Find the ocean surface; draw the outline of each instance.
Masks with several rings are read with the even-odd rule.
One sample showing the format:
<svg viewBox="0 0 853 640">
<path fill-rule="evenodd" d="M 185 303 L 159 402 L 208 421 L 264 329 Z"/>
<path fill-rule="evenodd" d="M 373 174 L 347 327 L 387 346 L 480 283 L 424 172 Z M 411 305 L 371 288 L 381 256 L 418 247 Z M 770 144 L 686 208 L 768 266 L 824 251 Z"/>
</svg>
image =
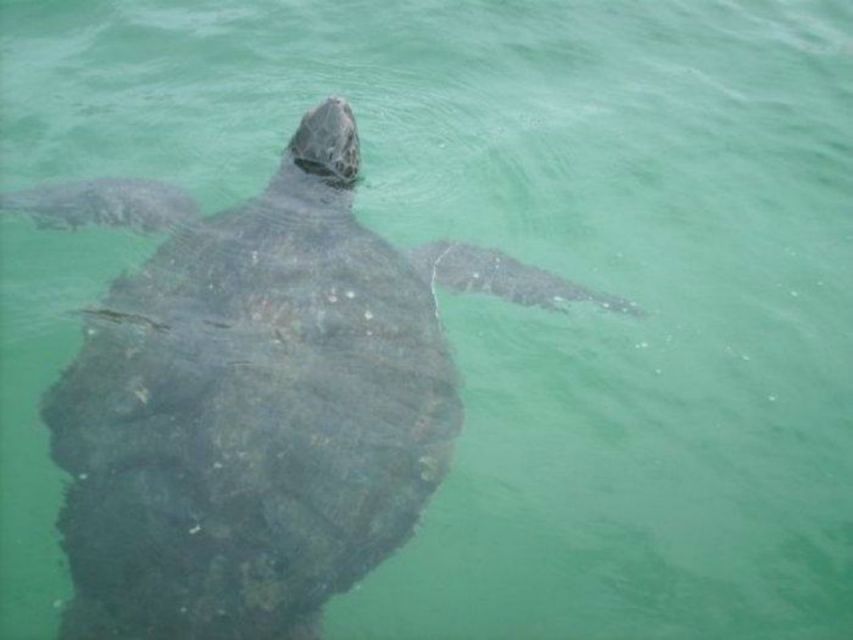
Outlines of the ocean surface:
<svg viewBox="0 0 853 640">
<path fill-rule="evenodd" d="M 446 237 L 495 248 L 597 290 L 633 299 L 647 314 L 636 319 L 577 303 L 565 314 L 514 306 L 494 298 L 438 291 L 441 316 L 462 376 L 466 419 L 451 472 L 431 503 L 414 539 L 349 592 L 330 601 L 324 626 L 327 639 L 847 639 L 853 634 L 853 8 L 848 0 L 469 1 L 425 0 L 413 3 L 243 0 L 1 1 L 0 16 L 0 189 L 13 190 L 53 181 L 118 175 L 162 179 L 184 186 L 210 215 L 261 191 L 304 110 L 331 94 L 347 96 L 359 121 L 364 169 L 354 208 L 359 220 L 401 248 Z M 54 524 L 68 478 L 52 461 L 38 402 L 83 344 L 79 310 L 97 303 L 113 278 L 142 264 L 165 238 L 114 229 L 40 230 L 30 218 L 0 216 L 0 636 L 5 640 L 52 639 L 72 584 Z"/>
</svg>

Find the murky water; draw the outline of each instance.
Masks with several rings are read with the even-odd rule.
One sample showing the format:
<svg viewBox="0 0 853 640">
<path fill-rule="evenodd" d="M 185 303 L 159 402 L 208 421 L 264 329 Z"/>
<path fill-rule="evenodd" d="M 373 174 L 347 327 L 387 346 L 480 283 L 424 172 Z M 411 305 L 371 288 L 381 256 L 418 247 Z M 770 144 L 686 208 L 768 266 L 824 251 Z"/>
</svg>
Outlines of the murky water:
<svg viewBox="0 0 853 640">
<path fill-rule="evenodd" d="M 327 638 L 845 638 L 853 626 L 853 293 L 853 10 L 844 0 L 678 2 L 421 2 L 399 9 L 383 3 L 249 2 L 16 2 L 0 1 L 0 178 L 4 191 L 53 180 L 117 175 L 166 179 L 187 188 L 211 214 L 260 192 L 277 165 L 279 155 L 304 110 L 330 93 L 348 96 L 359 120 L 365 169 L 354 204 L 358 219 L 400 248 L 447 237 L 494 248 L 594 288 L 636 300 L 649 314 L 636 320 L 577 304 L 567 316 L 439 290 L 441 316 L 462 376 L 466 420 L 451 473 L 432 502 L 413 541 L 326 609 Z M 13 640 L 52 638 L 72 588 L 54 523 L 67 479 L 51 460 L 38 401 L 82 345 L 80 310 L 98 301 L 114 277 L 143 263 L 163 240 L 110 229 L 40 231 L 30 219 L 0 218 L 0 375 L 2 517 L 0 521 L 0 636 Z"/>
</svg>

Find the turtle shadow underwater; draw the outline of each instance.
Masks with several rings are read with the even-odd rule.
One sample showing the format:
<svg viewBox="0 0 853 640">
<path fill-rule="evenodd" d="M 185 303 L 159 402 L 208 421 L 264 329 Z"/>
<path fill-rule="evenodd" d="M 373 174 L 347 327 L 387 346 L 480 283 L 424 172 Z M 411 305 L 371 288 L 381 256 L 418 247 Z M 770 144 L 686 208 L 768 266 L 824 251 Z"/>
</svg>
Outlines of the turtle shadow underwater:
<svg viewBox="0 0 853 640">
<path fill-rule="evenodd" d="M 156 181 L 110 178 L 37 187 L 0 196 L 2 210 L 31 215 L 42 227 L 73 228 L 92 224 L 171 232 L 171 236 L 138 272 L 115 279 L 102 302 L 83 314 L 84 343 L 77 357 L 43 398 L 42 415 L 51 431 L 52 459 L 72 477 L 58 522 L 76 593 L 61 621 L 62 640 L 116 637 L 128 639 L 319 639 L 323 604 L 334 594 L 346 591 L 409 538 L 426 503 L 446 475 L 463 418 L 458 376 L 437 314 L 435 287 L 497 296 L 518 304 L 563 312 L 569 302 L 590 302 L 613 312 L 640 315 L 639 309 L 624 299 L 595 292 L 496 251 L 442 240 L 402 252 L 359 224 L 351 211 L 360 165 L 359 136 L 353 111 L 344 99 L 332 97 L 307 112 L 265 191 L 246 203 L 206 219 L 183 189 Z"/>
</svg>

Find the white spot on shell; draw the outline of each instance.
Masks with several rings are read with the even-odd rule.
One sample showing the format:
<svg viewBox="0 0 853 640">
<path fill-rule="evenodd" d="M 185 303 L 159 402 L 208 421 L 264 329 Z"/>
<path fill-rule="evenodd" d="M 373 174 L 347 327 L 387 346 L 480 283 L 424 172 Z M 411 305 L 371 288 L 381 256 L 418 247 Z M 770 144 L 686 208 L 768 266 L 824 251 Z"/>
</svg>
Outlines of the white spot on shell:
<svg viewBox="0 0 853 640">
<path fill-rule="evenodd" d="M 133 391 L 134 394 L 137 398 L 143 405 L 147 405 L 149 400 L 150 394 L 149 390 L 145 387 L 140 385 L 141 386 Z"/>
<path fill-rule="evenodd" d="M 347 290 L 345 294 L 348 299 L 353 299 L 355 296 L 355 292 L 351 290 Z"/>
<path fill-rule="evenodd" d="M 194 535 L 200 532 L 201 530 L 201 526 L 197 524 L 195 526 L 188 530 L 189 535 Z"/>
<path fill-rule="evenodd" d="M 334 303 L 337 302 L 338 299 L 336 295 L 332 294 L 330 294 L 327 298 L 330 303 Z"/>
<path fill-rule="evenodd" d="M 81 473 L 78 475 L 78 479 L 82 481 L 86 480 L 88 478 L 88 474 L 86 473 Z"/>
<path fill-rule="evenodd" d="M 374 317 L 372 312 L 368 309 L 369 310 L 366 310 L 364 314 L 364 318 L 369 321 L 370 320 Z"/>
</svg>

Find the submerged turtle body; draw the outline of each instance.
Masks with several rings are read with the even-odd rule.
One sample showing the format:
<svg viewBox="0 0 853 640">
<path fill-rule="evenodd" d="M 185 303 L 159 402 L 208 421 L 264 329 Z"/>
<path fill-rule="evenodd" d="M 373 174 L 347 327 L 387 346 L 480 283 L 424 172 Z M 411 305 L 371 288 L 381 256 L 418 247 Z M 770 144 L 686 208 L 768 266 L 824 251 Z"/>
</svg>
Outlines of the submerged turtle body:
<svg viewBox="0 0 853 640">
<path fill-rule="evenodd" d="M 46 228 L 75 228 L 90 223 L 176 233 L 138 273 L 118 279 L 100 306 L 85 312 L 85 341 L 79 356 L 45 397 L 42 414 L 52 433 L 53 458 L 73 476 L 59 522 L 76 592 L 62 619 L 61 640 L 308 640 L 318 637 L 322 604 L 334 593 L 346 590 L 410 536 L 423 506 L 447 472 L 453 441 L 463 421 L 455 371 L 437 317 L 434 292 L 436 284 L 466 293 L 486 293 L 523 305 L 564 312 L 569 301 L 590 301 L 610 311 L 641 314 L 628 300 L 594 292 L 495 250 L 440 240 L 400 253 L 356 221 L 352 214 L 353 185 L 359 170 L 359 138 L 354 117 L 347 102 L 332 97 L 305 115 L 266 191 L 246 205 L 204 220 L 192 198 L 178 187 L 149 180 L 109 178 L 39 187 L 0 195 L 0 210 L 28 214 Z"/>
<path fill-rule="evenodd" d="M 410 536 L 424 504 L 443 477 L 462 416 L 453 366 L 437 320 L 432 292 L 400 254 L 350 216 L 348 180 L 355 176 L 345 167 L 324 172 L 304 161 L 313 174 L 288 159 L 266 193 L 246 206 L 176 235 L 135 275 L 116 280 L 102 308 L 87 312 L 85 343 L 79 356 L 44 400 L 43 416 L 53 432 L 53 458 L 76 478 L 59 522 L 78 594 L 64 621 L 64 638 L 303 638 L 326 598 L 349 587 Z M 341 118 L 343 103 L 330 101 L 324 106 Z"/>
</svg>

